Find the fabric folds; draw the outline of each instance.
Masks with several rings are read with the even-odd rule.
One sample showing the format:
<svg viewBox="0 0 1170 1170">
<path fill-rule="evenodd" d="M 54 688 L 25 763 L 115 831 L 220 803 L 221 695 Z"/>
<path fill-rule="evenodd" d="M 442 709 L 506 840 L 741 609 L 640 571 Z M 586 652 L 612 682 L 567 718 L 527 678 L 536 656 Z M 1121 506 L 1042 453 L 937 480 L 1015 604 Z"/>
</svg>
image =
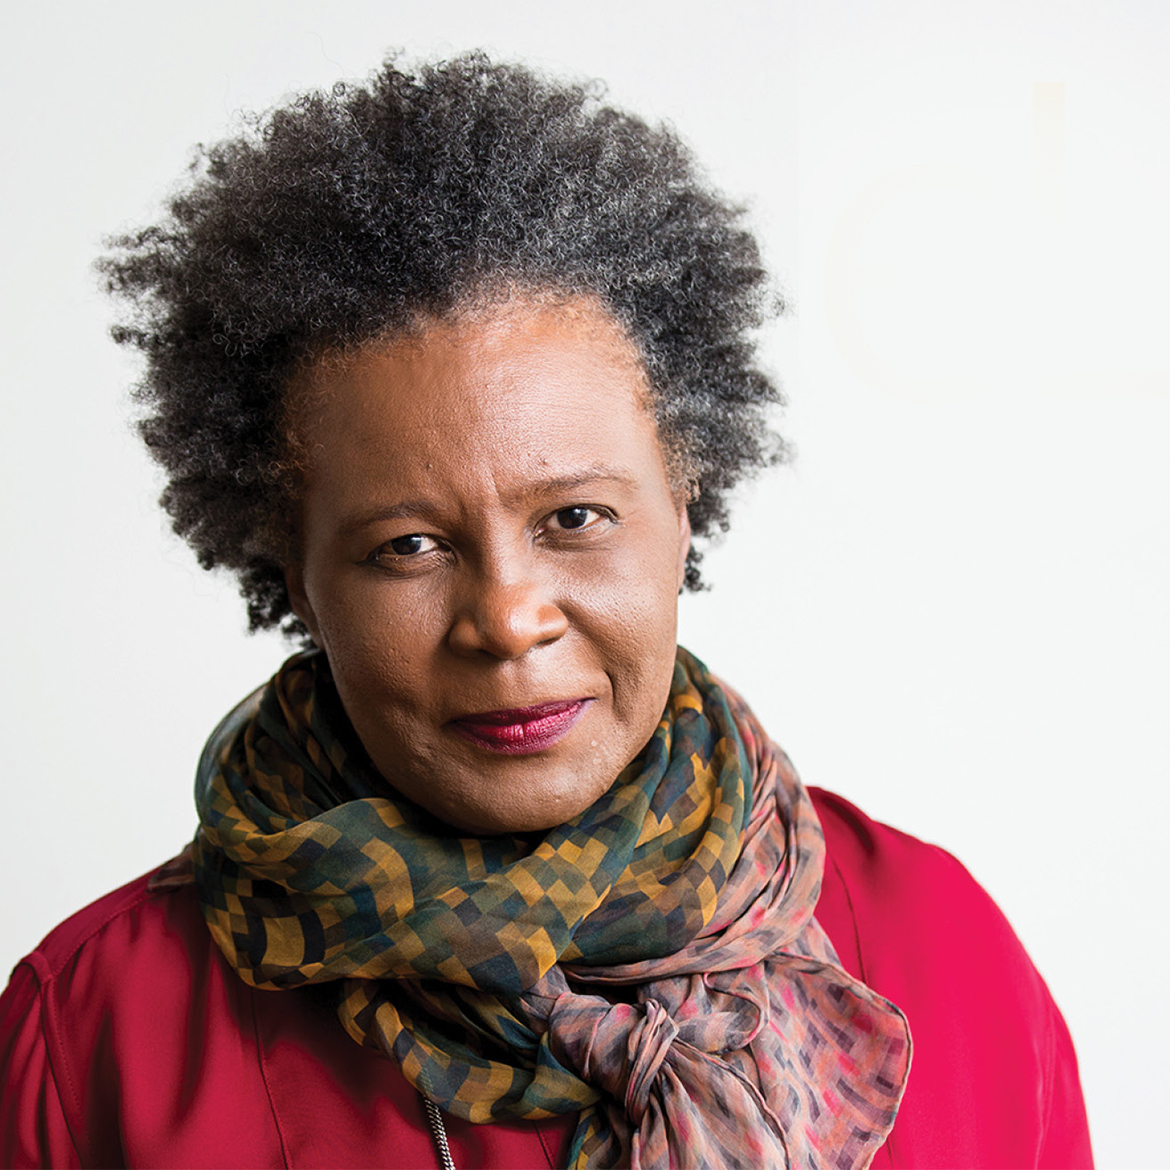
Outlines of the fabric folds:
<svg viewBox="0 0 1170 1170">
<path fill-rule="evenodd" d="M 899 1010 L 843 971 L 813 915 L 824 865 L 824 843 L 814 810 L 795 772 L 738 697 L 680 649 L 667 708 L 647 747 L 594 806 L 540 837 L 462 837 L 389 788 L 374 771 L 344 715 L 322 654 L 298 655 L 219 726 L 203 755 L 197 785 L 196 883 L 208 925 L 220 949 L 247 983 L 272 990 L 333 982 L 341 1023 L 355 1040 L 394 1058 L 411 1084 L 440 1107 L 477 1123 L 579 1112 L 573 1166 L 720 1166 L 864 1167 L 893 1125 L 909 1066 L 910 1034 Z"/>
</svg>

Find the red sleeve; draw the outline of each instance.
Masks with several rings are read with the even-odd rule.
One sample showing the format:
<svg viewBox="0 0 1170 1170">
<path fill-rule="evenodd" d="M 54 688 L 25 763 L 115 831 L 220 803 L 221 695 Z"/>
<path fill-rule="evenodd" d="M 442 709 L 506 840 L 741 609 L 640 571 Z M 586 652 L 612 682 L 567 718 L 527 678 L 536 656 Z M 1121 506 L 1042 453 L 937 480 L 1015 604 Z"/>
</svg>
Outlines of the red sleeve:
<svg viewBox="0 0 1170 1170">
<path fill-rule="evenodd" d="M 36 955 L 16 966 L 9 984 L 0 997 L 0 1165 L 18 1170 L 36 1167 L 75 1168 L 81 1163 L 66 1124 L 45 1034 L 41 986 L 34 967 Z"/>
<path fill-rule="evenodd" d="M 1038 1170 L 1069 1170 L 1073 1168 L 1093 1168 L 1093 1159 L 1076 1055 L 1067 1026 L 1055 1004 L 1049 996 L 1050 1020 L 1050 1065 L 1045 1087 L 1045 1096 L 1048 1107 L 1041 1150 L 1037 1163 Z"/>
<path fill-rule="evenodd" d="M 874 1161 L 874 1167 L 1053 1168 L 1080 1170 L 1093 1164 L 1074 1050 L 1067 1029 L 1046 985 L 1001 911 L 953 855 L 871 819 L 840 797 L 813 789 L 811 793 L 824 829 L 827 851 L 824 885 L 816 913 L 846 969 L 903 1010 L 911 1028 L 913 1055 L 906 1091 L 892 1134 Z"/>
</svg>

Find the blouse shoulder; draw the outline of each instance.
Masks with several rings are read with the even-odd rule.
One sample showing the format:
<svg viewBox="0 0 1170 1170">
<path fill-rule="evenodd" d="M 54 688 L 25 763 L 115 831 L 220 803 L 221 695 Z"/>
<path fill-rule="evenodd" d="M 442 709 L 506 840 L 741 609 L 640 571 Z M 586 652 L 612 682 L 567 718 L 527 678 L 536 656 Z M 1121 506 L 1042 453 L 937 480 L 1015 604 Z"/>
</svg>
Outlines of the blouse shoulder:
<svg viewBox="0 0 1170 1170">
<path fill-rule="evenodd" d="M 830 931 L 842 959 L 853 958 L 862 968 L 882 957 L 872 948 L 886 949 L 873 932 L 879 927 L 881 939 L 908 944 L 930 940 L 929 952 L 914 955 L 916 964 L 953 956 L 978 948 L 985 964 L 994 957 L 1003 970 L 1039 980 L 1024 949 L 1003 913 L 958 859 L 944 849 L 874 819 L 841 796 L 815 788 L 810 790 L 826 840 L 826 873 L 818 917 L 842 921 L 852 927 L 839 939 Z"/>
<path fill-rule="evenodd" d="M 826 841 L 825 875 L 816 913 L 846 969 L 903 1010 L 909 1022 L 913 1046 L 911 1074 L 897 1123 L 883 1153 L 887 1166 L 994 1165 L 1085 1167 L 1093 1165 L 1075 1055 L 1066 1025 L 1045 983 L 1002 911 L 960 862 L 947 851 L 873 819 L 839 795 L 811 789 Z"/>
<path fill-rule="evenodd" d="M 219 953 L 206 926 L 195 890 L 182 865 L 170 864 L 107 895 L 61 924 L 21 963 L 0 1000 L 0 1166 L 412 1166 L 429 1164 L 434 1145 L 421 1100 L 394 1062 L 350 1040 L 328 999 L 304 988 L 273 994 L 249 987 Z M 451 1118 L 447 1132 L 457 1164 L 508 1167 L 552 1165 L 547 1150 L 569 1147 L 572 1119 L 479 1127 Z"/>
<path fill-rule="evenodd" d="M 137 878 L 89 904 L 66 919 L 48 933 L 35 949 L 22 959 L 17 968 L 28 966 L 40 985 L 56 979 L 85 946 L 97 939 L 96 946 L 105 946 L 105 940 L 98 939 L 105 929 L 120 918 L 140 912 L 145 905 L 148 915 L 153 908 L 148 905 L 155 896 L 149 885 L 156 870 Z"/>
<path fill-rule="evenodd" d="M 211 960 L 209 937 L 190 883 L 174 880 L 171 862 L 92 902 L 57 926 L 17 965 L 0 999 L 0 1166 L 119 1164 L 124 1157 L 113 1103 L 136 1075 L 145 1082 L 155 1073 L 138 1054 L 158 1052 L 169 1044 L 171 1032 L 158 1022 L 182 1020 L 188 1012 L 193 990 Z M 92 1076 L 96 1065 L 118 1070 L 117 1078 Z"/>
</svg>

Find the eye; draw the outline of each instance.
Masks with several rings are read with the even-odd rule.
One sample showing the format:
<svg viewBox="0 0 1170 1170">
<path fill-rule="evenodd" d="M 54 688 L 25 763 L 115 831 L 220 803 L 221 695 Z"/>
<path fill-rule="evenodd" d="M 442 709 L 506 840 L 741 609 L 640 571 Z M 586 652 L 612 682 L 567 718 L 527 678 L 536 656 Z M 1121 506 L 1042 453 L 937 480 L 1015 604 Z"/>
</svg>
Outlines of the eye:
<svg viewBox="0 0 1170 1170">
<path fill-rule="evenodd" d="M 410 558 L 436 550 L 438 545 L 434 538 L 421 534 L 415 533 L 394 538 L 378 548 L 373 555 L 373 559 L 394 558 Z"/>
<path fill-rule="evenodd" d="M 597 508 L 581 505 L 561 509 L 554 513 L 547 522 L 547 526 L 555 530 L 573 531 L 593 527 L 608 516 Z"/>
</svg>

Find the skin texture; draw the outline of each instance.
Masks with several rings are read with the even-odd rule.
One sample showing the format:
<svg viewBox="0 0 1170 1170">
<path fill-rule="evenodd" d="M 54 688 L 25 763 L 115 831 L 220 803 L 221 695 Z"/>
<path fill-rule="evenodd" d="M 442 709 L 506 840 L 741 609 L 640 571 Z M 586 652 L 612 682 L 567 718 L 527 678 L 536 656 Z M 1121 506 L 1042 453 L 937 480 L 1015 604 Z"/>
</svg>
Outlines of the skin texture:
<svg viewBox="0 0 1170 1170">
<path fill-rule="evenodd" d="M 428 326 L 406 338 L 317 365 L 299 391 L 312 404 L 299 423 L 311 461 L 302 495 L 300 560 L 285 571 L 295 611 L 327 656 L 346 711 L 376 767 L 393 787 L 460 831 L 485 834 L 546 829 L 580 813 L 604 793 L 650 738 L 665 705 L 674 663 L 677 611 L 690 535 L 684 501 L 672 486 L 637 354 L 616 323 L 595 305 L 514 303 Z M 452 722 L 470 714 L 576 699 L 586 701 L 567 734 L 534 753 L 516 755 L 491 750 L 460 735 Z"/>
</svg>

